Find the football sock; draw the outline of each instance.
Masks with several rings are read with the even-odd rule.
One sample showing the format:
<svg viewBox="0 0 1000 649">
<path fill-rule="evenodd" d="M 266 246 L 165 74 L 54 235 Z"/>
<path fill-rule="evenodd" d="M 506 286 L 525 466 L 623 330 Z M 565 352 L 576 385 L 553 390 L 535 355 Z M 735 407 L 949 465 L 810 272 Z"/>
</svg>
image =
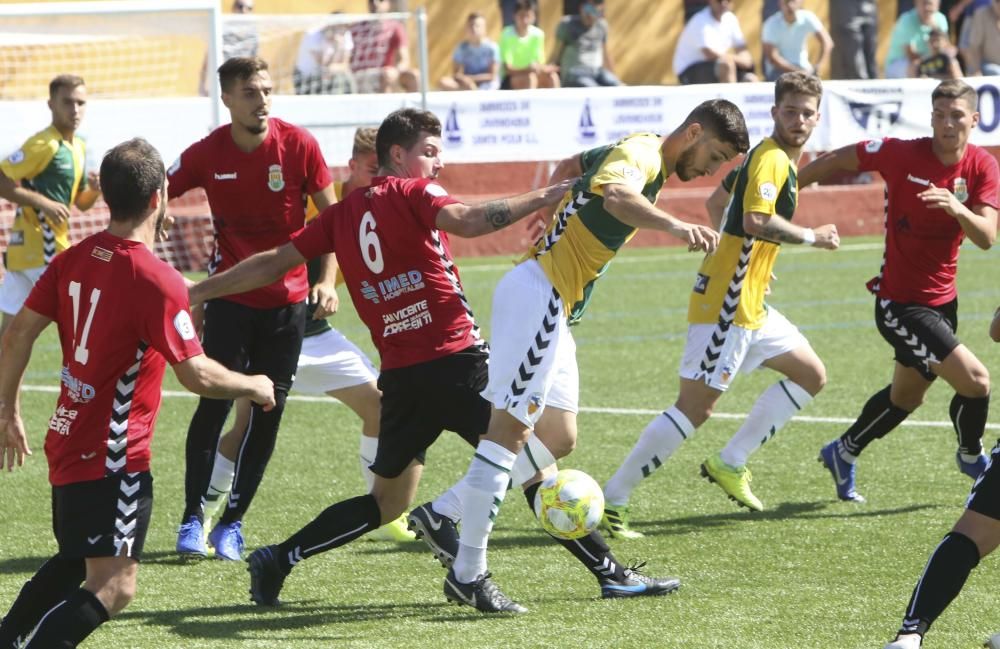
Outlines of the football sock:
<svg viewBox="0 0 1000 649">
<path fill-rule="evenodd" d="M 550 535 L 549 536 L 565 548 L 598 579 L 611 578 L 617 580 L 625 579 L 624 567 L 616 560 L 602 536 L 598 531 L 594 530 L 587 536 L 573 540 L 563 539 Z M 539 482 L 525 488 L 524 493 L 529 507 L 537 517 L 537 513 L 534 507 L 535 496 L 541 484 Z"/>
<path fill-rule="evenodd" d="M 959 452 L 965 455 L 976 456 L 980 455 L 983 450 L 981 440 L 984 433 L 989 411 L 989 395 L 977 398 L 964 397 L 956 393 L 950 404 L 949 413 L 956 432 Z"/>
<path fill-rule="evenodd" d="M 220 436 L 233 401 L 201 398 L 189 425 L 186 438 L 185 491 L 185 508 L 181 523 L 186 522 L 190 516 L 196 516 L 199 520 L 203 520 L 203 510 L 202 501 L 211 477 Z"/>
<path fill-rule="evenodd" d="M 535 434 L 531 433 L 515 460 L 511 473 L 511 482 L 516 486 L 520 486 L 530 479 L 538 472 L 556 463 L 556 459 L 540 439 Z"/>
<path fill-rule="evenodd" d="M 964 535 L 956 532 L 951 532 L 946 536 L 932 554 L 914 590 L 907 608 L 900 633 L 919 633 L 922 637 L 933 623 L 960 592 L 970 573 L 978 565 L 980 558 L 978 548 L 972 540 Z"/>
<path fill-rule="evenodd" d="M 378 446 L 378 438 L 361 435 L 360 443 L 359 458 L 362 476 L 364 478 L 367 489 L 370 493 L 374 484 L 375 476 L 369 467 L 374 463 Z"/>
<path fill-rule="evenodd" d="M 79 588 L 86 576 L 86 568 L 84 559 L 69 559 L 57 554 L 45 562 L 33 576 L 24 585 L 7 614 L 0 623 L 0 649 L 9 649 L 18 638 L 26 637 L 37 624 L 42 617 L 58 603 L 64 600 Z"/>
<path fill-rule="evenodd" d="M 460 533 L 460 546 L 453 567 L 457 581 L 464 583 L 470 583 L 486 572 L 486 550 L 489 536 L 510 482 L 510 474 L 516 455 L 500 445 L 488 440 L 481 440 L 477 447 L 460 491 L 463 517 Z"/>
<path fill-rule="evenodd" d="M 432 503 L 432 510 L 439 515 L 447 517 L 454 522 L 460 521 L 462 517 L 461 501 L 458 492 L 461 488 L 461 481 L 440 495 Z"/>
<path fill-rule="evenodd" d="M 376 498 L 370 494 L 366 494 L 339 502 L 327 508 L 312 521 L 279 545 L 278 562 L 282 569 L 287 572 L 302 560 L 345 544 L 380 526 L 381 514 Z"/>
<path fill-rule="evenodd" d="M 78 588 L 74 593 L 47 612 L 40 622 L 31 641 L 27 644 L 26 649 L 68 649 L 75 648 L 99 626 L 110 619 L 108 612 L 98 598 L 86 589 Z"/>
<path fill-rule="evenodd" d="M 235 468 L 234 462 L 230 460 L 217 451 L 214 462 L 210 483 L 205 495 L 205 500 L 206 504 L 217 502 L 221 498 L 231 490 Z"/>
<path fill-rule="evenodd" d="M 266 412 L 257 404 L 252 405 L 250 418 L 245 436 L 240 446 L 236 460 L 234 480 L 228 503 L 219 520 L 220 524 L 228 524 L 242 519 L 250 505 L 261 482 L 275 445 L 278 429 L 287 397 L 287 392 L 276 387 L 274 394 L 276 403 L 272 410 Z"/>
<path fill-rule="evenodd" d="M 604 487 L 605 501 L 611 505 L 622 506 L 627 504 L 632 491 L 642 479 L 650 475 L 665 462 L 680 445 L 695 432 L 695 428 L 688 419 L 676 406 L 672 406 L 649 422 L 629 454 L 612 477 Z"/>
<path fill-rule="evenodd" d="M 813 396 L 800 386 L 787 378 L 769 387 L 757 400 L 741 427 L 737 430 L 720 453 L 722 460 L 733 467 L 741 467 L 745 465 L 750 455 L 775 435 L 792 417 L 812 400 Z"/>
<path fill-rule="evenodd" d="M 856 458 L 864 449 L 871 442 L 886 435 L 908 417 L 909 412 L 894 405 L 890 398 L 891 384 L 871 397 L 863 408 L 862 412 L 855 422 L 840 438 L 844 448 L 848 453 Z"/>
</svg>

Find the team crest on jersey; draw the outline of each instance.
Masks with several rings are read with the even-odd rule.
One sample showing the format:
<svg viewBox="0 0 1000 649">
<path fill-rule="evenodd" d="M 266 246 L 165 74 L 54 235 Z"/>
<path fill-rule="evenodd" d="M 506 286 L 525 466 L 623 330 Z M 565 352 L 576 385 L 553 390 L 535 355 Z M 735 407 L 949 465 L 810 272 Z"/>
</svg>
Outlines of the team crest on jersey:
<svg viewBox="0 0 1000 649">
<path fill-rule="evenodd" d="M 696 278 L 696 281 L 693 288 L 694 292 L 704 295 L 706 293 L 709 281 L 710 278 L 706 275 L 699 273 Z"/>
<path fill-rule="evenodd" d="M 281 191 L 285 186 L 285 182 L 283 176 L 282 169 L 280 164 L 274 164 L 269 167 L 268 174 L 268 187 L 274 192 Z"/>
<path fill-rule="evenodd" d="M 965 178 L 959 177 L 954 179 L 953 188 L 953 193 L 960 202 L 966 202 L 969 198 L 967 182 Z"/>
<path fill-rule="evenodd" d="M 534 393 L 529 396 L 527 411 L 529 417 L 533 415 L 542 407 L 543 403 L 543 396 L 539 393 Z"/>
<path fill-rule="evenodd" d="M 25 153 L 22 149 L 18 149 L 9 155 L 8 160 L 11 164 L 18 164 L 24 161 L 25 157 Z"/>
<path fill-rule="evenodd" d="M 10 233 L 10 237 L 8 242 L 8 246 L 20 246 L 24 245 L 24 232 L 21 230 L 15 230 Z"/>
</svg>

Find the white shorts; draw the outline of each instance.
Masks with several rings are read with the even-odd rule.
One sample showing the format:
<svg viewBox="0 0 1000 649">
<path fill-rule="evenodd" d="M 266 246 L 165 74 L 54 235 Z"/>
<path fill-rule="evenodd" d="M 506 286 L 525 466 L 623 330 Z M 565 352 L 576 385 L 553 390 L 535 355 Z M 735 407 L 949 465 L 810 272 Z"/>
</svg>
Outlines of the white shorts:
<svg viewBox="0 0 1000 649">
<path fill-rule="evenodd" d="M 298 392 L 317 395 L 341 389 L 376 381 L 377 372 L 374 366 L 360 349 L 337 330 L 333 329 L 320 334 L 304 337 L 292 389 Z"/>
<path fill-rule="evenodd" d="M 47 267 L 41 267 L 18 271 L 7 270 L 0 285 L 0 312 L 13 315 L 20 311 L 30 292 Z"/>
<path fill-rule="evenodd" d="M 497 409 L 505 410 L 528 427 L 533 428 L 545 407 L 550 406 L 576 413 L 578 409 L 579 381 L 575 343 L 567 323 L 562 301 L 536 261 L 529 260 L 516 266 L 505 274 L 496 287 L 492 306 L 489 375 L 488 384 L 481 394 Z"/>
<path fill-rule="evenodd" d="M 770 359 L 809 344 L 799 330 L 779 312 L 772 307 L 768 307 L 766 319 L 762 327 L 753 331 L 733 324 L 726 333 L 720 334 L 717 324 L 697 324 L 689 325 L 687 341 L 679 373 L 682 379 L 703 380 L 708 386 L 724 392 L 738 373 L 752 371 Z"/>
</svg>

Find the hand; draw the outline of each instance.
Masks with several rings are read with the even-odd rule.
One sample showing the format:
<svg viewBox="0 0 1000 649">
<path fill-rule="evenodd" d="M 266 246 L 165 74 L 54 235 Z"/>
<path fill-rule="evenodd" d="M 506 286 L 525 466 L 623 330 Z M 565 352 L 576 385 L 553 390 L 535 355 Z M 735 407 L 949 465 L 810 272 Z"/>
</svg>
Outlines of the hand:
<svg viewBox="0 0 1000 649">
<path fill-rule="evenodd" d="M 334 285 L 325 283 L 318 283 L 310 288 L 309 298 L 309 302 L 317 305 L 313 315 L 313 319 L 320 320 L 336 313 L 339 307 L 339 298 Z"/>
<path fill-rule="evenodd" d="M 542 200 L 545 205 L 555 205 L 559 203 L 572 188 L 575 183 L 579 180 L 579 177 L 573 177 L 561 181 L 557 183 L 544 188 L 542 191 Z"/>
<path fill-rule="evenodd" d="M 3 443 L 0 447 L 0 470 L 5 466 L 8 472 L 12 471 L 14 466 L 23 466 L 26 456 L 32 455 L 26 437 L 21 418 L 17 414 L 0 419 L 0 433 L 3 437 Z"/>
<path fill-rule="evenodd" d="M 87 173 L 87 178 L 88 188 L 93 191 L 97 192 L 101 192 L 100 183 L 100 179 L 98 171 L 92 170 Z"/>
<path fill-rule="evenodd" d="M 717 248 L 720 236 L 719 232 L 708 226 L 689 223 L 681 221 L 676 221 L 671 234 L 681 239 L 687 243 L 689 251 L 696 251 L 701 250 L 707 253 L 712 253 Z"/>
<path fill-rule="evenodd" d="M 953 217 L 957 217 L 962 211 L 963 207 L 954 194 L 945 188 L 938 188 L 932 182 L 927 189 L 919 193 L 918 196 L 924 203 L 927 207 L 941 209 Z"/>
<path fill-rule="evenodd" d="M 271 411 L 276 405 L 273 383 L 270 378 L 265 375 L 251 375 L 247 377 L 251 383 L 251 388 L 252 392 L 248 396 L 253 402 L 261 406 L 265 412 Z"/>
<path fill-rule="evenodd" d="M 832 250 L 839 248 L 840 240 L 836 225 L 832 224 L 828 224 L 814 228 L 816 239 L 812 246 L 818 248 Z"/>
<path fill-rule="evenodd" d="M 552 215 L 547 215 L 546 211 L 537 211 L 528 218 L 527 233 L 529 240 L 533 242 L 539 240 L 544 234 L 548 226 L 552 219 Z"/>
<path fill-rule="evenodd" d="M 156 242 L 163 242 L 168 240 L 170 236 L 170 231 L 175 222 L 175 217 L 169 214 L 165 214 L 164 218 L 160 227 L 156 233 Z"/>
<path fill-rule="evenodd" d="M 41 212 L 44 216 L 54 224 L 59 224 L 68 220 L 70 216 L 70 210 L 68 206 L 53 200 L 46 199 L 46 204 L 42 207 Z"/>
<path fill-rule="evenodd" d="M 765 287 L 764 294 L 765 296 L 770 295 L 772 291 L 771 288 L 771 282 L 777 281 L 777 277 L 773 271 L 770 274 L 768 283 Z"/>
</svg>

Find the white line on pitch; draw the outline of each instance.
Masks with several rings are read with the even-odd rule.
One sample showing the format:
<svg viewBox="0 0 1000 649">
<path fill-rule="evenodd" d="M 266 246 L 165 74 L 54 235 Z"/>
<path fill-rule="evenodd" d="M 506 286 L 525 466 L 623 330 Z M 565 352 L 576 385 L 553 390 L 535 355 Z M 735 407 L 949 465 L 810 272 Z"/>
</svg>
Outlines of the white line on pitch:
<svg viewBox="0 0 1000 649">
<path fill-rule="evenodd" d="M 660 414 L 663 410 L 632 408 L 581 407 L 580 412 L 600 414 L 623 415 L 635 415 L 654 416 Z M 792 419 L 797 422 L 850 425 L 854 423 L 854 419 L 835 417 L 796 416 Z M 288 401 L 329 403 L 341 405 L 339 401 L 327 396 L 315 396 L 291 394 L 287 397 Z M 924 421 L 907 419 L 900 425 L 916 427 L 951 427 L 952 423 L 948 421 Z M 21 390 L 30 392 L 59 393 L 59 386 L 44 385 L 22 385 Z M 197 398 L 197 395 L 184 391 L 165 390 L 161 394 L 166 398 Z M 711 418 L 739 420 L 746 418 L 747 413 L 726 413 L 714 412 Z M 986 429 L 1000 429 L 1000 425 L 994 424 L 987 424 Z"/>
</svg>

